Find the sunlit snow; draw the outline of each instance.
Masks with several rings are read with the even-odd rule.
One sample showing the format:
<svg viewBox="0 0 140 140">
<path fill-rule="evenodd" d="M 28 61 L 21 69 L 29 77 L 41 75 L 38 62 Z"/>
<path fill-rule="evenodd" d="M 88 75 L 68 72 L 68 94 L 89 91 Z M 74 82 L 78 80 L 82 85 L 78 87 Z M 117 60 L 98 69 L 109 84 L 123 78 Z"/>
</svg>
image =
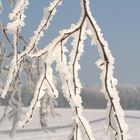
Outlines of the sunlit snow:
<svg viewBox="0 0 140 140">
<path fill-rule="evenodd" d="M 59 115 L 54 118 L 51 117 L 51 115 L 48 119 L 48 133 L 46 133 L 41 129 L 38 116 L 38 112 L 36 112 L 34 116 L 32 121 L 24 128 L 20 128 L 16 134 L 14 138 L 14 140 L 47 140 L 45 139 L 52 140 L 66 140 L 69 135 L 71 131 L 72 118 L 71 120 L 72 115 L 70 109 L 56 109 L 56 111 Z M 97 140 L 110 140 L 110 137 L 105 135 L 105 130 L 104 126 L 105 122 L 105 111 L 103 110 L 86 110 L 84 113 L 86 117 L 90 122 L 94 135 Z M 140 111 L 125 111 L 126 119 L 127 122 L 129 127 L 130 140 L 139 140 L 140 138 L 140 132 L 139 134 L 140 128 Z M 9 121 L 6 121 L 1 124 L 0 125 L 0 140 L 10 140 L 9 133 L 11 126 Z M 0 109 L 1 113 L 2 111 L 2 109 Z"/>
</svg>

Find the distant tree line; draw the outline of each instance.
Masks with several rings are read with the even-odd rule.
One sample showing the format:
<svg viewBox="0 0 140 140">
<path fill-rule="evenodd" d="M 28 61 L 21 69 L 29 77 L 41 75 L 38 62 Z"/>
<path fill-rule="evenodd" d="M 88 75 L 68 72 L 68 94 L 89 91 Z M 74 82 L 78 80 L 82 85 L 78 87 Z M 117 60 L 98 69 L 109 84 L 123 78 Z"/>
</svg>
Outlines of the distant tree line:
<svg viewBox="0 0 140 140">
<path fill-rule="evenodd" d="M 119 85 L 117 88 L 119 92 L 120 100 L 121 104 L 123 108 L 124 109 L 139 110 L 140 108 L 140 86 L 130 85 Z M 99 109 L 103 109 L 106 108 L 106 100 L 104 96 L 100 91 L 100 86 L 96 86 L 88 87 L 84 86 L 84 87 L 82 90 L 81 97 L 82 95 L 83 101 L 83 106 L 86 108 L 95 109 L 95 108 Z M 22 99 L 23 106 L 27 107 L 28 105 L 29 107 L 30 102 L 33 97 L 33 93 L 32 89 L 26 86 L 23 86 L 21 90 L 22 93 L 21 94 L 23 98 Z M 61 108 L 69 107 L 69 105 L 66 99 L 64 98 L 61 90 L 59 90 L 60 94 L 60 96 L 57 100 L 56 108 L 57 107 L 63 107 Z M 1 97 L 0 101 L 0 105 L 5 105 L 7 101 L 6 99 L 2 99 Z"/>
<path fill-rule="evenodd" d="M 128 85 L 119 85 L 117 88 L 119 92 L 120 100 L 121 106 L 122 104 L 123 109 L 138 110 L 140 109 L 140 86 Z M 83 106 L 86 108 L 95 109 L 93 108 L 102 109 L 106 108 L 106 100 L 104 96 L 100 91 L 100 87 L 98 86 L 95 86 L 91 87 L 84 87 L 81 95 L 83 99 Z M 61 107 L 68 107 L 68 104 L 65 99 L 61 97 L 61 100 L 59 97 L 58 102 L 58 106 Z M 62 95 L 61 93 L 60 95 Z"/>
</svg>

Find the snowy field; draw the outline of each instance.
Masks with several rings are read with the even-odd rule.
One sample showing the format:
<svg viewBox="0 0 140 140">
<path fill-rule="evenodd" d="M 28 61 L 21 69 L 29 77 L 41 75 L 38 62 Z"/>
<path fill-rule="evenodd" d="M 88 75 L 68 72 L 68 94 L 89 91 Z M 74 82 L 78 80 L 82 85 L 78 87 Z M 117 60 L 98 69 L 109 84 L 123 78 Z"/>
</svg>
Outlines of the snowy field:
<svg viewBox="0 0 140 140">
<path fill-rule="evenodd" d="M 55 118 L 50 117 L 48 120 L 48 125 L 49 129 L 48 133 L 43 133 L 45 132 L 41 129 L 38 118 L 38 113 L 35 114 L 33 119 L 25 128 L 21 129 L 19 129 L 14 138 L 14 140 L 66 140 L 71 131 L 71 125 L 72 121 L 71 119 L 72 115 L 70 110 L 68 109 L 56 109 L 56 112 L 60 114 L 60 116 L 56 116 Z M 103 110 L 86 110 L 84 113 L 87 119 L 89 120 L 92 127 L 93 132 L 95 136 L 96 140 L 110 140 L 110 137 L 106 136 L 104 128 L 105 121 L 104 116 L 105 118 L 105 111 Z M 132 140 L 140 140 L 140 111 L 125 111 L 126 116 L 126 120 L 129 126 L 129 130 L 130 138 Z M 11 127 L 10 122 L 6 121 L 0 125 L 0 140 L 11 140 L 11 138 L 9 136 L 9 131 Z M 2 112 L 1 108 L 0 111 Z"/>
</svg>

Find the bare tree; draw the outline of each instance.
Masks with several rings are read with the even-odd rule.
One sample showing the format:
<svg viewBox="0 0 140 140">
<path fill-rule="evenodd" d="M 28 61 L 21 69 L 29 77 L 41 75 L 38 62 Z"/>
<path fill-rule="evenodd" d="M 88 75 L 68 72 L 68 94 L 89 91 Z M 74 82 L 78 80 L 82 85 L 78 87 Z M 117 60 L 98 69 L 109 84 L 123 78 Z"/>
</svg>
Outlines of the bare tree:
<svg viewBox="0 0 140 140">
<path fill-rule="evenodd" d="M 63 0 L 53 0 L 48 7 L 44 8 L 43 16 L 41 21 L 34 33 L 29 42 L 26 41 L 25 37 L 21 35 L 22 27 L 26 25 L 24 21 L 25 17 L 24 12 L 29 6 L 29 0 L 18 0 L 16 1 L 8 1 L 12 4 L 15 5 L 11 13 L 9 14 L 10 22 L 6 25 L 1 24 L 1 29 L 9 45 L 12 49 L 12 58 L 8 68 L 7 69 L 7 76 L 5 81 L 3 85 L 1 85 L 1 94 L 0 94 L 2 98 L 9 98 L 8 106 L 12 105 L 11 104 L 11 99 L 15 98 L 12 103 L 13 108 L 16 112 L 14 116 L 16 117 L 18 122 L 14 122 L 13 127 L 25 127 L 27 123 L 31 120 L 35 111 L 37 107 L 41 105 L 40 110 L 41 117 L 40 121 L 43 128 L 46 129 L 46 125 L 47 126 L 45 117 L 47 117 L 48 111 L 47 112 L 48 107 L 52 109 L 54 101 L 59 95 L 58 89 L 57 89 L 54 71 L 57 71 L 59 74 L 59 81 L 61 82 L 62 86 L 63 93 L 69 103 L 70 106 L 73 113 L 73 127 L 69 140 L 95 140 L 89 123 L 83 115 L 82 99 L 80 95 L 82 86 L 79 79 L 78 72 L 80 68 L 79 61 L 84 52 L 84 43 L 87 37 L 90 37 L 93 44 L 97 46 L 101 58 L 97 61 L 97 65 L 101 70 L 101 80 L 102 86 L 101 91 L 104 93 L 107 100 L 107 122 L 106 126 L 107 130 L 111 135 L 112 139 L 117 140 L 127 140 L 127 126 L 124 119 L 124 114 L 119 101 L 118 93 L 116 89 L 117 81 L 113 75 L 114 63 L 114 59 L 108 47 L 107 43 L 104 39 L 100 29 L 91 13 L 89 5 L 89 0 L 80 0 L 81 4 L 81 16 L 78 23 L 71 25 L 70 29 L 65 29 L 60 32 L 59 36 L 55 38 L 52 42 L 48 44 L 42 49 L 37 48 L 39 43 L 40 43 L 40 39 L 44 36 L 44 33 L 48 28 L 58 8 L 62 3 Z M 16 98 L 13 94 L 20 89 L 20 85 L 22 84 L 21 79 L 23 72 L 29 76 L 29 81 L 34 84 L 35 88 L 33 98 L 27 111 L 24 118 L 22 120 L 19 118 L 22 113 L 20 104 L 14 102 L 21 102 L 20 95 Z M 72 39 L 71 46 L 70 54 L 66 54 L 67 50 L 67 43 L 70 38 Z M 5 60 L 1 60 L 1 66 L 4 66 Z M 4 116 L 7 116 L 7 108 L 6 106 Z M 55 68 L 52 68 L 53 63 L 57 63 L 56 64 Z M 7 56 L 6 51 L 4 56 Z M 20 41 L 22 42 L 22 47 L 21 45 Z"/>
</svg>

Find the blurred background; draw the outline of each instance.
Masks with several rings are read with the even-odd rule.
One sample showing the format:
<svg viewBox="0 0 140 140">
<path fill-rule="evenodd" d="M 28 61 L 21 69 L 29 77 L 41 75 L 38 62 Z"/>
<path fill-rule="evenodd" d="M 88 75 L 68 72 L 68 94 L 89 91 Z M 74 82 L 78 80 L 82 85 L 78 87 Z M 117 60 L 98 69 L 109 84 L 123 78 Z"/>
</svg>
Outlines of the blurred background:
<svg viewBox="0 0 140 140">
<path fill-rule="evenodd" d="M 140 7 L 139 9 L 140 1 L 138 0 L 132 1 L 124 0 L 120 0 L 114 1 L 110 0 L 106 1 L 98 0 L 90 0 L 92 12 L 97 22 L 101 28 L 105 39 L 107 40 L 112 53 L 116 60 L 115 67 L 115 71 L 114 75 L 118 80 L 119 83 L 118 86 L 119 95 L 121 99 L 121 103 L 124 109 L 140 109 L 140 78 L 139 74 L 140 70 L 140 16 Z M 81 70 L 79 72 L 79 76 L 81 80 L 83 87 L 82 94 L 84 107 L 89 108 L 106 108 L 106 101 L 103 94 L 100 91 L 100 80 L 99 78 L 100 72 L 95 64 L 99 57 L 96 46 L 91 46 L 90 39 L 87 39 L 85 46 L 85 52 L 80 61 L 81 66 Z M 80 8 L 79 0 L 63 1 L 63 5 L 59 7 L 56 15 L 49 28 L 45 33 L 45 37 L 41 41 L 39 48 L 43 48 L 53 39 L 59 35 L 60 30 L 69 28 L 71 24 L 74 24 L 78 22 L 81 13 Z M 34 0 L 30 0 L 30 5 L 26 12 L 26 25 L 23 29 L 22 33 L 25 37 L 28 42 L 29 40 L 40 21 L 42 17 L 43 12 L 42 7 L 47 6 L 50 1 L 41 0 L 34 2 Z M 31 100 L 32 96 L 33 89 L 29 88 L 29 86 L 25 84 L 22 88 L 21 92 L 24 97 L 23 99 L 23 103 L 25 106 L 29 105 L 29 101 Z M 5 24 L 9 21 L 8 14 L 11 9 L 6 0 L 2 0 L 4 7 L 3 12 L 0 16 L 0 21 Z M 58 83 L 58 87 L 60 91 L 60 97 L 63 97 L 58 99 L 58 107 L 68 107 L 68 104 L 64 98 L 61 92 L 60 87 Z M 4 105 L 6 101 L 1 99 L 0 104 Z M 0 36 L 1 39 L 4 40 L 2 36 Z"/>
</svg>

